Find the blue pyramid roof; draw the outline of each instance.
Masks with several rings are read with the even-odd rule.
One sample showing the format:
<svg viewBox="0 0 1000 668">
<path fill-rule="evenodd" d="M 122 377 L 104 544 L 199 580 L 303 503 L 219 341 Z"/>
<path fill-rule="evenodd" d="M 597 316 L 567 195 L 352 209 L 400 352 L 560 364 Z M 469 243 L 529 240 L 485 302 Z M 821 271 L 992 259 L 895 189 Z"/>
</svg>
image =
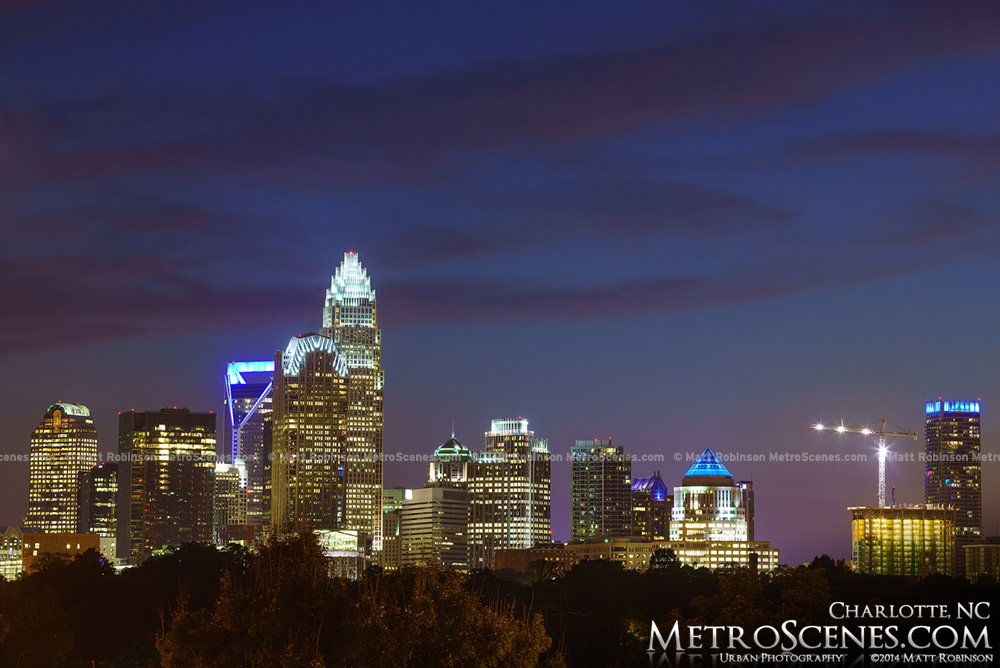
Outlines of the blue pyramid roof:
<svg viewBox="0 0 1000 668">
<path fill-rule="evenodd" d="M 690 468 L 685 475 L 685 477 L 694 476 L 733 477 L 726 467 L 720 462 L 710 448 L 706 448 L 699 458 Z"/>
</svg>

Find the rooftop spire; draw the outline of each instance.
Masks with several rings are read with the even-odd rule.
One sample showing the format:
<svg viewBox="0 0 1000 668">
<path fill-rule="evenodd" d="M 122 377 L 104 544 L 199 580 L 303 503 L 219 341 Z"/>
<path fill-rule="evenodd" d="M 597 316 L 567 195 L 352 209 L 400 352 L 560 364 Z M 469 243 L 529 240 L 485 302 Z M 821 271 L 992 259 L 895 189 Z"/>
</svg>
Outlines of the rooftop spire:
<svg viewBox="0 0 1000 668">
<path fill-rule="evenodd" d="M 686 473 L 684 477 L 693 476 L 733 477 L 726 467 L 720 462 L 710 448 L 706 448 L 697 460 Z"/>
<path fill-rule="evenodd" d="M 367 299 L 375 299 L 375 292 L 371 286 L 371 282 L 367 272 L 361 264 L 357 251 L 345 251 L 342 263 L 336 270 L 331 280 L 331 287 L 327 295 L 337 301 L 343 301 L 350 298 Z"/>
</svg>

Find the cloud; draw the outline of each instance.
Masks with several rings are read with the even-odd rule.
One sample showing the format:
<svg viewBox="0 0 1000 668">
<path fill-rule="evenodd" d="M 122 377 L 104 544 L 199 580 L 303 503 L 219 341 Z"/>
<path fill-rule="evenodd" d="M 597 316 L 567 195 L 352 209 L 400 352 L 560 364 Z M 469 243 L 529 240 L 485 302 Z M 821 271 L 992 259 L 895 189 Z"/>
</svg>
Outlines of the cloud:
<svg viewBox="0 0 1000 668">
<path fill-rule="evenodd" d="M 92 108 L 91 101 L 70 101 L 56 107 L 31 110 L 48 132 L 18 151 L 35 154 L 25 162 L 34 179 L 62 183 L 135 173 L 198 177 L 227 175 L 311 188 L 347 189 L 380 182 L 426 182 L 458 168 L 459 159 L 485 152 L 534 151 L 579 141 L 606 141 L 678 119 L 716 115 L 738 120 L 769 110 L 816 101 L 850 86 L 882 79 L 929 58 L 965 58 L 993 52 L 1000 46 L 1000 35 L 994 30 L 1000 11 L 993 3 L 973 4 L 958 11 L 932 3 L 906 3 L 869 16 L 780 17 L 767 24 L 724 30 L 697 40 L 626 51 L 585 53 L 537 61 L 484 64 L 458 72 L 406 78 L 371 86 L 348 85 L 316 78 L 286 78 L 255 92 L 238 85 L 222 85 L 211 93 L 179 89 L 174 85 L 130 90 L 127 102 L 105 93 L 103 113 L 80 115 L 73 105 Z M 69 134 L 102 136 L 128 126 L 133 143 L 109 142 L 76 150 L 55 150 L 44 138 Z M 157 130 L 169 120 L 187 130 L 181 133 Z"/>
<path fill-rule="evenodd" d="M 935 160 L 959 158 L 981 167 L 995 169 L 1000 167 L 1000 135 L 965 135 L 923 131 L 880 131 L 874 132 L 817 138 L 798 142 L 789 149 L 793 156 L 817 162 L 838 159 L 850 160 L 860 157 L 876 156 L 891 153 L 914 153 Z"/>
<path fill-rule="evenodd" d="M 524 250 L 564 244 L 567 239 L 589 238 L 599 242 L 641 242 L 747 239 L 761 233 L 788 230 L 799 222 L 796 214 L 780 207 L 761 203 L 749 197 L 698 184 L 635 176 L 540 175 L 530 187 L 493 187 L 487 191 L 472 186 L 420 193 L 397 199 L 382 216 L 390 219 L 411 221 L 391 237 L 378 244 L 380 252 L 395 263 L 418 265 L 446 259 L 464 259 L 516 249 Z M 445 225 L 441 220 L 452 220 L 467 224 Z"/>
<path fill-rule="evenodd" d="M 99 341 L 259 328 L 265 317 L 299 321 L 305 312 L 318 312 L 322 291 L 269 285 L 222 287 L 218 283 L 185 277 L 169 266 L 162 255 L 151 253 L 112 260 L 74 256 L 53 257 L 43 264 L 29 260 L 0 260 L 0 271 L 9 287 L 0 294 L 0 308 L 5 314 L 0 329 L 0 347 L 5 355 L 29 350 L 54 349 Z"/>
<path fill-rule="evenodd" d="M 885 242 L 913 246 L 966 246 L 978 242 L 995 242 L 989 233 L 997 231 L 995 222 L 979 211 L 965 205 L 953 202 L 927 200 L 914 203 L 883 217 L 878 221 L 881 227 L 878 233 Z"/>
</svg>

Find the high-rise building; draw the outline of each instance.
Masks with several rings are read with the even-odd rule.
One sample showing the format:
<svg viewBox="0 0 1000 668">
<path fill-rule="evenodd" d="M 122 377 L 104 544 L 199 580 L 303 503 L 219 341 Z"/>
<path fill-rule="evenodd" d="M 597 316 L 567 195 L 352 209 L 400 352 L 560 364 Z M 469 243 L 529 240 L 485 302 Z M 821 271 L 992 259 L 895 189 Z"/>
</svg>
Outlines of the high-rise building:
<svg viewBox="0 0 1000 668">
<path fill-rule="evenodd" d="M 344 357 L 339 353 L 331 337 L 311 333 L 292 337 L 285 351 L 276 353 L 273 395 L 273 460 L 271 464 L 271 523 L 278 531 L 319 530 L 327 531 L 359 529 L 352 525 L 346 511 L 348 414 L 348 368 Z"/>
<path fill-rule="evenodd" d="M 428 487 L 421 489 L 407 490 L 401 504 L 400 517 L 401 565 L 420 565 L 430 563 L 443 568 L 468 569 L 467 527 L 468 523 L 468 493 L 466 489 L 451 487 Z"/>
<path fill-rule="evenodd" d="M 769 541 L 757 541 L 750 537 L 753 520 L 753 486 L 748 483 L 736 483 L 734 477 L 709 448 L 706 448 L 682 479 L 682 485 L 674 488 L 674 499 L 668 542 L 658 544 L 659 547 L 672 549 L 682 562 L 693 566 L 710 568 L 749 567 L 758 570 L 771 570 L 779 564 L 779 550 L 771 547 Z"/>
<path fill-rule="evenodd" d="M 228 364 L 225 377 L 226 396 L 225 401 L 223 443 L 227 449 L 226 456 L 229 462 L 242 461 L 246 468 L 247 518 L 246 525 L 270 524 L 270 510 L 267 504 L 266 487 L 266 475 L 269 470 L 268 463 L 271 452 L 272 420 L 272 377 L 275 369 L 273 360 L 259 361 L 234 361 Z"/>
<path fill-rule="evenodd" d="M 383 394 L 384 376 L 381 364 L 381 334 L 379 329 L 375 290 L 356 253 L 349 250 L 331 280 L 331 287 L 327 290 L 321 334 L 331 337 L 335 348 L 343 358 L 349 371 L 347 379 L 346 453 L 342 463 L 344 467 L 344 525 L 372 537 L 374 551 L 382 550 L 383 431 Z"/>
<path fill-rule="evenodd" d="M 428 466 L 428 476 L 425 487 L 445 487 L 468 488 L 468 470 L 472 455 L 471 451 L 456 438 L 453 433 L 451 438 L 435 450 L 431 461 Z"/>
<path fill-rule="evenodd" d="M 485 450 L 474 455 L 469 467 L 469 542 L 470 568 L 491 568 L 493 564 L 493 551 L 499 548 L 527 548 L 539 543 L 551 543 L 551 457 L 545 440 L 536 439 L 525 418 L 492 420 L 490 431 L 485 434 Z"/>
<path fill-rule="evenodd" d="M 571 538 L 575 541 L 583 541 L 593 536 L 622 537 L 632 535 L 631 461 L 626 457 L 622 446 L 613 446 L 610 438 L 605 440 L 577 440 L 571 451 L 572 467 L 571 494 Z"/>
<path fill-rule="evenodd" d="M 965 576 L 964 546 L 977 543 L 982 535 L 982 495 L 980 454 L 981 446 L 980 419 L 980 401 L 946 401 L 940 399 L 926 402 L 925 445 L 926 449 L 925 500 L 926 504 L 947 505 L 956 509 L 956 555 L 955 575 Z"/>
<path fill-rule="evenodd" d="M 952 508 L 928 505 L 880 507 L 851 507 L 852 519 L 852 549 L 854 566 L 860 573 L 901 576 L 924 576 L 936 573 L 952 575 L 955 559 L 956 511 Z"/>
<path fill-rule="evenodd" d="M 21 527 L 15 526 L 0 527 L 0 576 L 10 582 L 19 577 L 22 571 L 22 556 L 23 544 L 22 539 L 23 531 Z"/>
<path fill-rule="evenodd" d="M 755 541 L 755 509 L 753 481 L 739 481 L 735 484 L 741 489 L 742 495 L 742 505 L 746 516 L 748 540 Z"/>
<path fill-rule="evenodd" d="M 967 545 L 964 550 L 965 562 L 965 575 L 970 581 L 975 582 L 981 578 L 992 578 L 994 583 L 1000 582 L 1000 537 L 986 537 L 982 543 Z"/>
<path fill-rule="evenodd" d="M 164 408 L 158 411 L 124 412 L 119 415 L 119 453 L 118 542 L 117 553 L 119 560 L 129 559 L 137 563 L 152 555 L 187 542 L 212 543 L 213 511 L 212 495 L 216 456 L 216 416 L 214 412 L 195 413 L 186 408 Z"/>
<path fill-rule="evenodd" d="M 247 468 L 241 459 L 236 459 L 233 464 L 220 462 L 216 463 L 214 478 L 213 511 L 214 540 L 217 545 L 226 545 L 230 543 L 248 544 L 253 540 L 254 534 L 248 521 L 249 494 Z"/>
<path fill-rule="evenodd" d="M 114 463 L 100 463 L 88 471 L 79 473 L 80 483 L 78 533 L 96 533 L 100 538 L 100 547 L 102 554 L 114 561 L 117 555 L 116 541 L 118 526 L 117 516 L 118 480 L 118 465 Z"/>
<path fill-rule="evenodd" d="M 377 555 L 378 565 L 389 572 L 399 569 L 402 563 L 401 530 L 401 513 L 402 503 L 407 493 L 411 494 L 412 490 L 405 488 L 391 488 L 383 490 L 383 548 Z"/>
<path fill-rule="evenodd" d="M 732 475 L 707 447 L 700 457 L 690 468 L 682 479 L 682 485 L 674 488 L 674 503 L 670 528 L 670 540 L 747 541 L 749 536 L 747 512 L 743 502 L 744 496 L 742 488 L 737 486 Z"/>
<path fill-rule="evenodd" d="M 97 433 L 89 408 L 79 404 L 59 402 L 49 406 L 42 420 L 31 435 L 29 462 L 29 504 L 25 527 L 38 532 L 69 533 L 76 532 L 79 518 L 79 501 L 80 473 L 88 471 L 97 464 Z"/>
<path fill-rule="evenodd" d="M 638 478 L 632 481 L 630 493 L 631 497 L 631 535 L 650 541 L 668 539 L 673 500 L 658 470 L 653 476 L 646 478 Z"/>
</svg>

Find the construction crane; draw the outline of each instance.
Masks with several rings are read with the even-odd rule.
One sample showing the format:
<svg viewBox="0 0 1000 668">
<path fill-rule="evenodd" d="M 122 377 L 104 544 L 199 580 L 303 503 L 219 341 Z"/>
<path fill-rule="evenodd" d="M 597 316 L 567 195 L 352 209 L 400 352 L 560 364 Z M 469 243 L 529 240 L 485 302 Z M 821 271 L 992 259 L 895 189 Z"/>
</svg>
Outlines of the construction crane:
<svg viewBox="0 0 1000 668">
<path fill-rule="evenodd" d="M 835 431 L 839 433 L 858 433 L 864 435 L 874 435 L 877 439 L 879 462 L 878 501 L 880 509 L 886 507 L 885 498 L 886 487 L 885 466 L 887 450 L 885 436 L 895 436 L 912 437 L 915 441 L 918 435 L 914 432 L 886 432 L 885 428 L 888 420 L 883 418 L 880 430 L 873 430 L 867 427 L 859 428 L 846 426 L 842 423 L 836 426 L 825 425 L 821 423 L 810 423 L 809 427 L 818 431 L 826 430 Z"/>
</svg>

